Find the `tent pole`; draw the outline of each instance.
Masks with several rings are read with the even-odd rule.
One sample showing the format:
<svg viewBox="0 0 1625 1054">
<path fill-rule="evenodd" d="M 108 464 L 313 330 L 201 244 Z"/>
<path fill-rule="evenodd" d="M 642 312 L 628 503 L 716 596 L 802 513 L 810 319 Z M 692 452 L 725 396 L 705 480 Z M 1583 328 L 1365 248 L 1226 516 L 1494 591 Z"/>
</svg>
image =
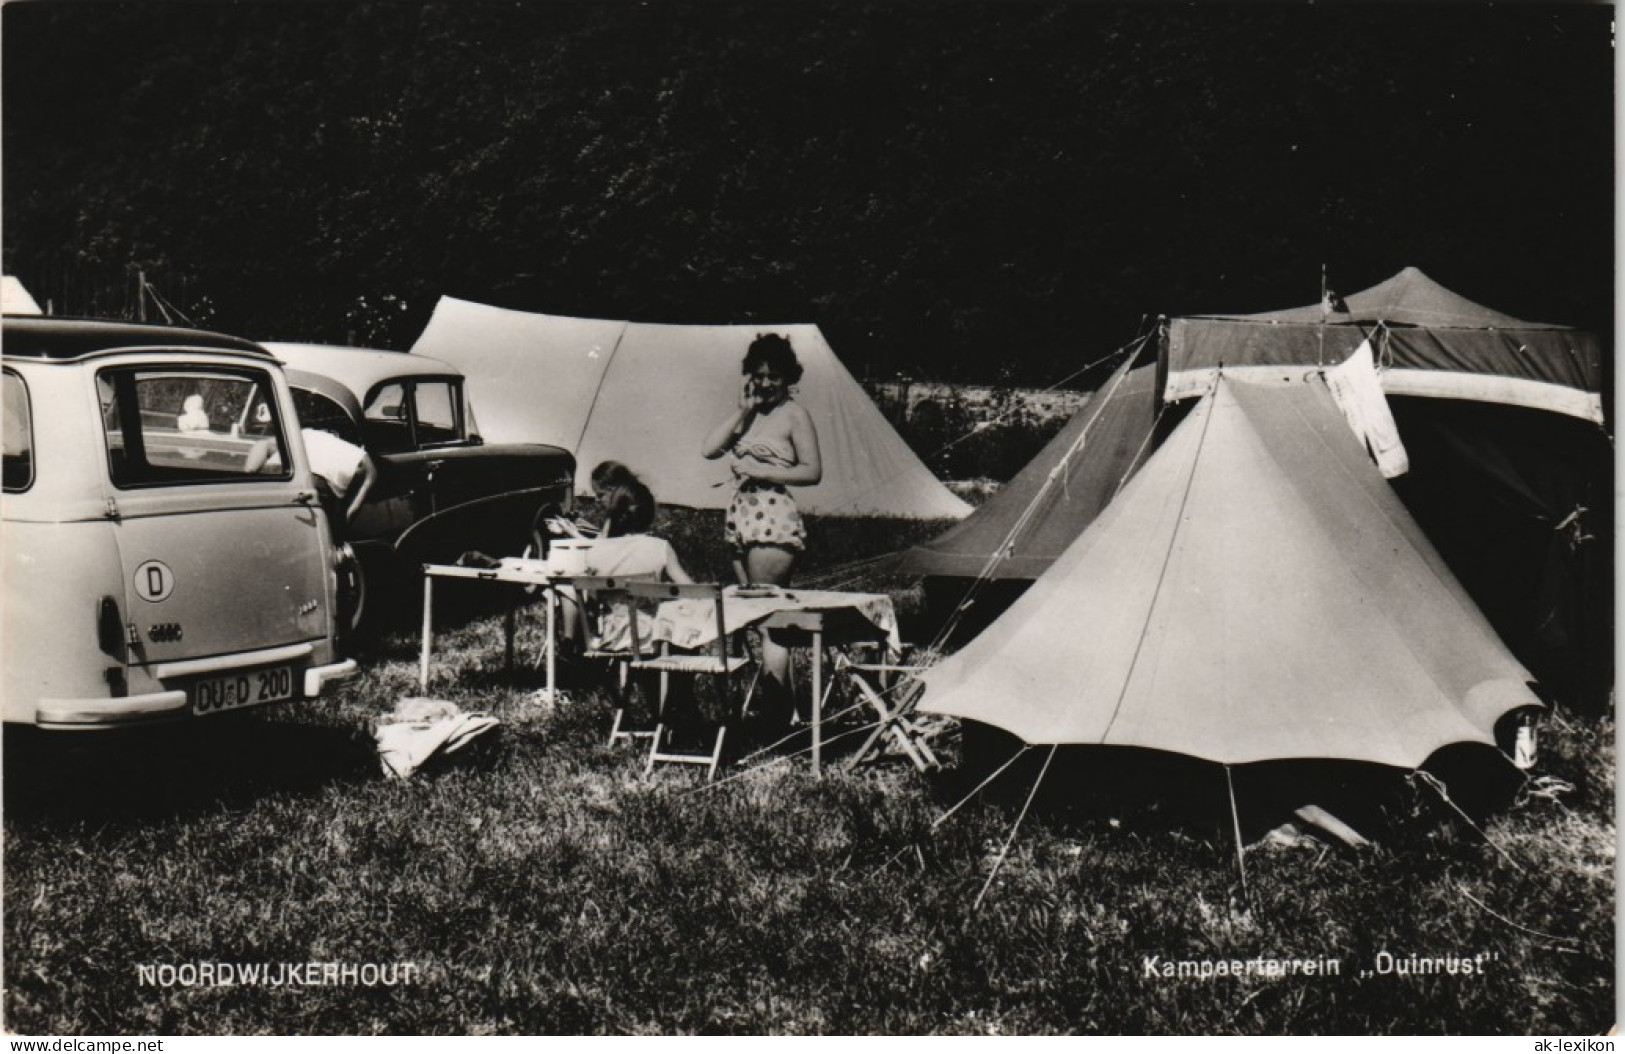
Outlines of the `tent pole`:
<svg viewBox="0 0 1625 1054">
<path fill-rule="evenodd" d="M 1321 291 L 1320 320 L 1317 329 L 1317 365 L 1324 367 L 1324 334 L 1327 315 L 1330 309 L 1327 279 L 1327 267 L 1323 261 L 1321 268 Z"/>
<path fill-rule="evenodd" d="M 1244 854 L 1244 848 L 1239 820 L 1239 816 L 1230 765 L 1226 764 L 1224 768 L 1231 811 L 1237 853 L 1238 867 L 1244 899 L 1249 899 Z"/>
</svg>

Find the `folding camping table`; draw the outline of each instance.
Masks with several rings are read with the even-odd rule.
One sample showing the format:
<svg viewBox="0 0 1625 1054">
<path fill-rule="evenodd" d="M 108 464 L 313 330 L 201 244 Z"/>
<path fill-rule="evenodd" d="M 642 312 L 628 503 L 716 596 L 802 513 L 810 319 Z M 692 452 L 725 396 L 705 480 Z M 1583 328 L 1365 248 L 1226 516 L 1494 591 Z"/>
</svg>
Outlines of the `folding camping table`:
<svg viewBox="0 0 1625 1054">
<path fill-rule="evenodd" d="M 556 686 L 557 622 L 559 595 L 555 579 L 581 574 L 585 550 L 590 543 L 573 544 L 555 539 L 548 559 L 504 558 L 496 568 L 469 567 L 459 565 L 425 564 L 420 663 L 420 689 L 426 690 L 429 682 L 433 634 L 433 610 L 436 579 L 455 579 L 537 587 L 544 591 L 546 610 L 546 690 L 552 699 Z M 517 602 L 505 614 L 505 668 L 511 670 L 514 660 Z"/>
</svg>

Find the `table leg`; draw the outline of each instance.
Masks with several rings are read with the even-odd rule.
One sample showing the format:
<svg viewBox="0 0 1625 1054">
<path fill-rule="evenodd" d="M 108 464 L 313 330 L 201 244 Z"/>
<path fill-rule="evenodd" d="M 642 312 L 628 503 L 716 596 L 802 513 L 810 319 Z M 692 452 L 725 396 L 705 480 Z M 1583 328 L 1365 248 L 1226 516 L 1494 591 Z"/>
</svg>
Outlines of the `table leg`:
<svg viewBox="0 0 1625 1054">
<path fill-rule="evenodd" d="M 433 576 L 425 574 L 424 581 L 421 649 L 420 666 L 420 690 L 426 691 L 428 686 L 432 637 Z"/>
<path fill-rule="evenodd" d="M 549 587 L 546 591 L 546 684 L 549 701 L 556 698 L 555 688 L 556 668 L 557 628 L 556 624 L 557 614 L 557 597 L 553 589 Z"/>
<path fill-rule="evenodd" d="M 511 675 L 514 667 L 517 612 L 519 602 L 516 597 L 505 613 L 505 671 Z"/>
<path fill-rule="evenodd" d="M 812 671 L 812 754 L 813 772 L 815 776 L 821 775 L 821 749 L 822 741 L 821 730 L 822 708 L 822 631 L 815 629 L 812 633 L 812 648 L 813 652 Z"/>
</svg>

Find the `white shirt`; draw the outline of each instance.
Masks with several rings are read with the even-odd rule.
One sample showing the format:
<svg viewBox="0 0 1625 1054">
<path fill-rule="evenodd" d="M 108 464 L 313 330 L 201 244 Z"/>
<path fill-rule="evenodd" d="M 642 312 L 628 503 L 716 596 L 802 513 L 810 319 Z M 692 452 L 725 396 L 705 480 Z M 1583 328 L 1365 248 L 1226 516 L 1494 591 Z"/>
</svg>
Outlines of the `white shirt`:
<svg viewBox="0 0 1625 1054">
<path fill-rule="evenodd" d="M 661 575 L 670 561 L 675 562 L 674 551 L 667 540 L 645 534 L 633 534 L 599 539 L 586 551 L 585 562 L 589 574 L 614 577 Z"/>
<path fill-rule="evenodd" d="M 357 471 L 365 455 L 364 449 L 348 442 L 324 430 L 306 428 L 301 431 L 312 472 L 324 479 L 337 497 L 342 498 L 347 496 Z"/>
</svg>

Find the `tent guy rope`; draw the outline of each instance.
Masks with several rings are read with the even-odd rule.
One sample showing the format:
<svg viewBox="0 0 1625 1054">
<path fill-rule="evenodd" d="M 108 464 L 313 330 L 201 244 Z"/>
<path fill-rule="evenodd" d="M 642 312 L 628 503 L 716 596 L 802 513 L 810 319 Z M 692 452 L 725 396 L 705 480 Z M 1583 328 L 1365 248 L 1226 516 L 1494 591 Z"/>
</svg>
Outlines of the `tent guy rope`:
<svg viewBox="0 0 1625 1054">
<path fill-rule="evenodd" d="M 1504 848 L 1498 844 L 1463 810 L 1451 798 L 1446 787 L 1440 779 L 1422 769 L 1418 768 L 1412 771 L 1412 776 L 1435 791 L 1443 802 L 1458 814 L 1487 844 L 1501 855 L 1520 873 L 1527 873 L 1526 869 Z"/>
<path fill-rule="evenodd" d="M 1009 833 L 986 879 L 971 908 L 973 913 L 978 909 L 1002 867 L 1021 824 L 1029 810 L 1041 784 L 1058 749 L 1058 745 L 1051 745 L 1042 767 L 1034 782 L 1021 811 L 1012 825 Z"/>
</svg>

